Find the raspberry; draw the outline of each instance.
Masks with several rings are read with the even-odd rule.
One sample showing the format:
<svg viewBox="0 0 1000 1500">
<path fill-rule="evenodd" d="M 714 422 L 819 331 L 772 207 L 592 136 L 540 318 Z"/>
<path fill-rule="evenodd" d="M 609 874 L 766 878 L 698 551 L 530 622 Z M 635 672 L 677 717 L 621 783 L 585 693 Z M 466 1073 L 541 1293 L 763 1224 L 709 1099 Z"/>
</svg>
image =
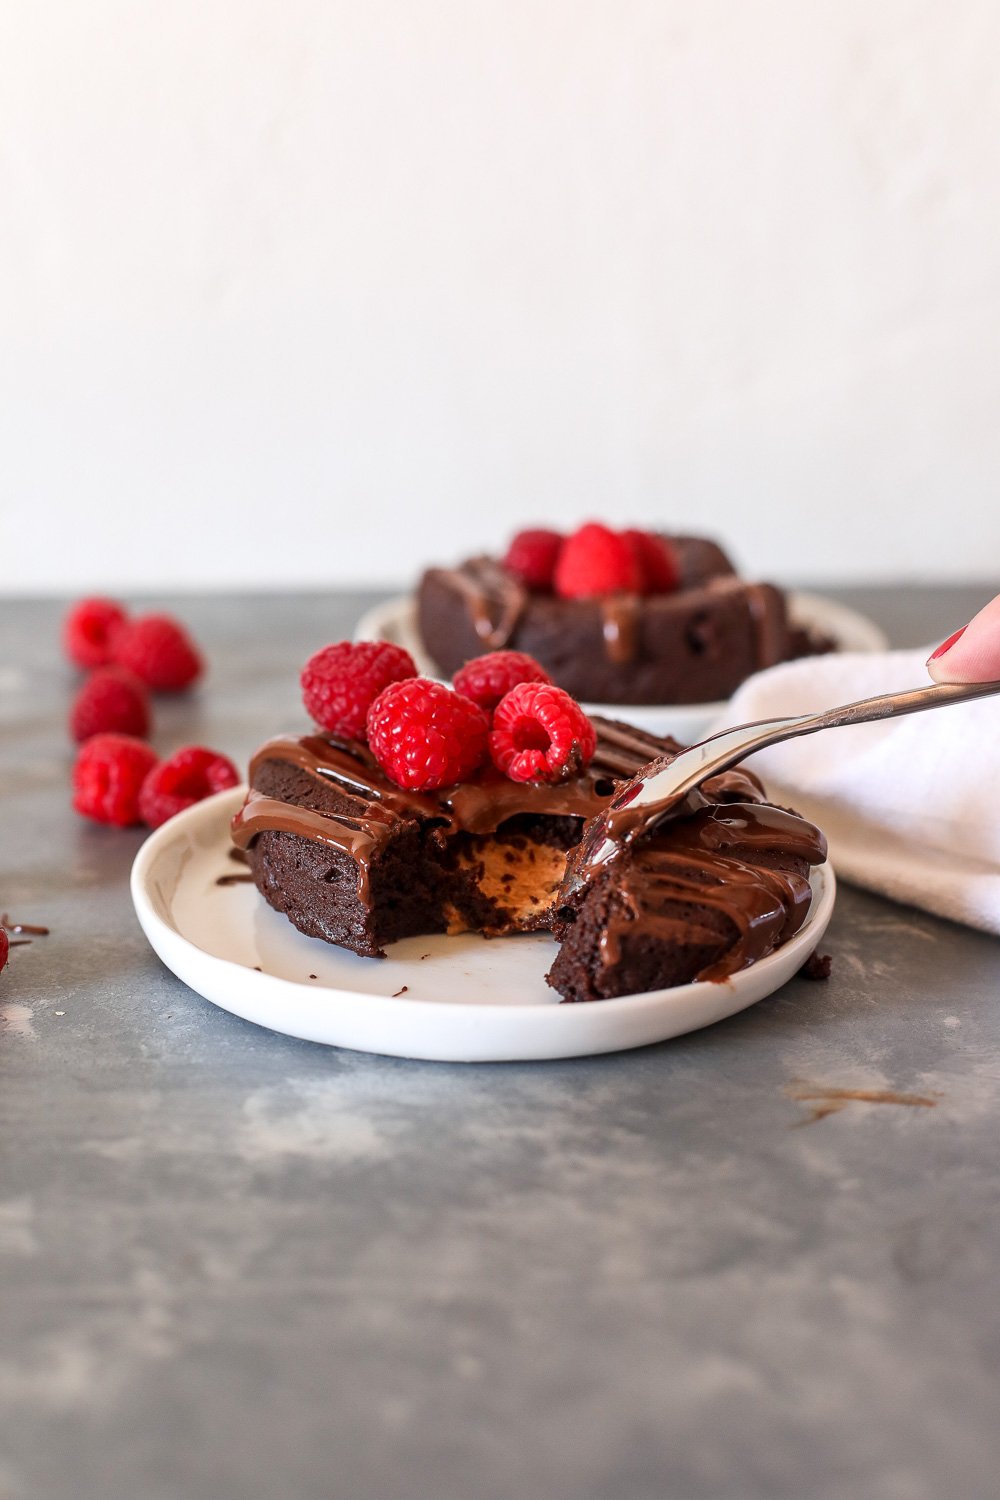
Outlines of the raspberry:
<svg viewBox="0 0 1000 1500">
<path fill-rule="evenodd" d="M 619 591 L 638 592 L 642 582 L 639 565 L 634 551 L 623 536 L 598 523 L 587 523 L 567 539 L 561 552 L 555 574 L 555 591 L 564 598 L 586 598 Z"/>
<path fill-rule="evenodd" d="M 502 562 L 505 569 L 514 574 L 527 588 L 542 592 L 551 592 L 556 565 L 564 540 L 562 534 L 546 529 L 530 529 L 516 533 Z"/>
<path fill-rule="evenodd" d="M 627 530 L 621 534 L 633 551 L 639 567 L 641 580 L 641 592 L 645 594 L 655 594 L 671 592 L 677 589 L 680 583 L 680 568 L 676 552 L 664 539 L 652 533 L 635 530 Z"/>
<path fill-rule="evenodd" d="M 233 762 L 216 751 L 199 746 L 189 746 L 181 749 L 168 759 L 153 767 L 145 777 L 139 793 L 138 806 L 141 819 L 152 828 L 156 828 L 173 816 L 212 794 L 238 785 L 239 777 Z"/>
<path fill-rule="evenodd" d="M 96 669 L 79 690 L 71 708 L 69 723 L 71 737 L 79 743 L 99 733 L 116 732 L 146 738 L 150 728 L 149 698 L 141 682 L 123 669 L 111 667 Z"/>
<path fill-rule="evenodd" d="M 538 662 L 528 654 L 512 650 L 504 650 L 485 654 L 466 663 L 454 676 L 453 683 L 455 690 L 473 701 L 490 717 L 500 701 L 514 686 L 524 682 L 550 683 L 551 679 Z"/>
<path fill-rule="evenodd" d="M 111 599 L 96 597 L 82 600 L 73 606 L 63 622 L 62 641 L 65 653 L 74 664 L 85 670 L 107 665 L 112 659 L 114 642 L 127 620 L 126 611 L 122 605 Z"/>
<path fill-rule="evenodd" d="M 171 692 L 180 691 L 191 685 L 203 672 L 203 663 L 195 646 L 181 625 L 168 615 L 151 614 L 128 621 L 115 640 L 114 659 L 117 664 L 124 666 L 154 691 Z"/>
<path fill-rule="evenodd" d="M 73 770 L 73 807 L 80 813 L 99 822 L 125 827 L 140 822 L 138 802 L 140 788 L 147 774 L 158 760 L 151 748 L 141 740 L 126 735 L 103 733 L 88 739 L 80 749 Z"/>
<path fill-rule="evenodd" d="M 569 779 L 584 769 L 592 759 L 596 749 L 596 732 L 578 703 L 566 692 L 550 684 L 529 683 L 514 687 L 497 706 L 489 739 L 490 753 L 496 767 L 512 780 L 519 782 L 557 782 Z"/>
<path fill-rule="evenodd" d="M 371 704 L 386 687 L 395 682 L 416 677 L 417 668 L 410 654 L 401 647 L 387 642 L 362 642 L 356 644 L 344 641 L 324 647 L 310 658 L 301 672 L 301 685 L 306 709 L 315 722 L 331 733 L 350 739 L 365 740 L 366 717 Z"/>
<path fill-rule="evenodd" d="M 2 926 L 0 926 L 0 972 L 4 968 L 7 962 L 9 954 L 9 940 L 6 932 Z"/>
<path fill-rule="evenodd" d="M 482 762 L 487 748 L 488 722 L 480 708 L 471 700 L 429 679 L 417 677 L 390 685 L 373 702 L 368 712 L 367 729 L 370 746 L 380 766 L 398 786 L 412 790 L 431 790 L 456 783 L 470 776 Z"/>
</svg>

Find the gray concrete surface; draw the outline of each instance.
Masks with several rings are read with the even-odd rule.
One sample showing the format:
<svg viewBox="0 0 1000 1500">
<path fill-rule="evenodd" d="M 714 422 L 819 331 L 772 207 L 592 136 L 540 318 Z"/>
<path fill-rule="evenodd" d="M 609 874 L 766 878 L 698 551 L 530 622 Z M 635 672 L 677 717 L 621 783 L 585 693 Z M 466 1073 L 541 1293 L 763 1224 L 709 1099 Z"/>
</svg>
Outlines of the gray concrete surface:
<svg viewBox="0 0 1000 1500">
<path fill-rule="evenodd" d="M 1000 1230 L 1000 942 L 845 888 L 826 944 L 836 964 L 828 985 L 794 981 L 780 994 L 716 1028 L 637 1053 L 549 1065 L 443 1066 L 351 1055 L 271 1035 L 214 1009 L 165 972 L 146 945 L 128 903 L 127 873 L 140 836 L 86 825 L 69 811 L 64 717 L 74 679 L 59 661 L 55 604 L 0 604 L 0 909 L 51 926 L 51 936 L 16 950 L 0 981 L 0 1494 L 3 1500 L 653 1500 L 930 1500 L 993 1496 L 997 1490 Z M 159 708 L 157 742 L 165 750 L 196 737 L 242 758 L 276 727 L 298 721 L 296 670 L 311 648 L 346 631 L 366 599 L 305 597 L 171 600 L 204 644 L 213 670 L 198 694 Z M 881 620 L 899 645 L 943 636 L 990 594 L 983 589 L 842 592 Z M 917 1093 L 934 1106 L 856 1102 L 810 1124 L 812 1104 L 793 1095 L 839 1088 Z"/>
</svg>

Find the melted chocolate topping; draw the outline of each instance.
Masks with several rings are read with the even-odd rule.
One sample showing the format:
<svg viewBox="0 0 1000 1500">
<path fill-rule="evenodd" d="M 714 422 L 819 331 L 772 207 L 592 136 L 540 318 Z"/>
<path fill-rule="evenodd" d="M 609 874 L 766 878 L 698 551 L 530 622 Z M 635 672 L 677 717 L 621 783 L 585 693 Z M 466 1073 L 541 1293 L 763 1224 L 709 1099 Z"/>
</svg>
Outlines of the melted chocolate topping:
<svg viewBox="0 0 1000 1500">
<path fill-rule="evenodd" d="M 501 649 L 507 645 L 516 628 L 527 602 L 527 593 L 519 581 L 496 560 L 486 556 L 477 556 L 455 568 L 440 570 L 464 596 L 471 620 L 477 636 L 487 650 Z"/>
<path fill-rule="evenodd" d="M 602 618 L 602 631 L 607 658 L 618 665 L 634 661 L 637 652 L 640 600 L 636 594 L 617 593 L 604 596 L 600 599 Z"/>
<path fill-rule="evenodd" d="M 608 968 L 619 961 L 621 939 L 634 922 L 640 923 L 644 934 L 687 945 L 718 943 L 719 931 L 702 920 L 706 909 L 720 913 L 732 923 L 739 936 L 721 959 L 701 972 L 698 979 L 721 980 L 770 952 L 803 923 L 812 896 L 808 877 L 796 871 L 770 868 L 767 861 L 778 855 L 814 866 L 826 858 L 826 841 L 819 831 L 797 815 L 761 802 L 714 802 L 698 792 L 668 822 L 629 851 L 614 874 L 618 895 L 600 943 L 600 962 Z"/>
<path fill-rule="evenodd" d="M 264 744 L 252 758 L 249 770 L 250 793 L 230 826 L 233 843 L 244 851 L 262 831 L 281 831 L 324 843 L 349 856 L 358 865 L 360 898 L 367 899 L 372 856 L 406 820 L 429 820 L 439 826 L 442 837 L 461 832 L 488 836 L 509 819 L 525 812 L 590 819 L 607 804 L 619 779 L 632 777 L 663 750 L 663 742 L 635 728 L 597 719 L 598 746 L 588 770 L 570 780 L 554 785 L 514 783 L 489 765 L 467 782 L 431 793 L 406 791 L 389 780 L 365 745 L 320 734 L 278 737 Z M 255 786 L 261 768 L 272 761 L 293 765 L 318 782 L 334 785 L 346 803 L 343 812 L 320 811 L 266 796 Z"/>
</svg>

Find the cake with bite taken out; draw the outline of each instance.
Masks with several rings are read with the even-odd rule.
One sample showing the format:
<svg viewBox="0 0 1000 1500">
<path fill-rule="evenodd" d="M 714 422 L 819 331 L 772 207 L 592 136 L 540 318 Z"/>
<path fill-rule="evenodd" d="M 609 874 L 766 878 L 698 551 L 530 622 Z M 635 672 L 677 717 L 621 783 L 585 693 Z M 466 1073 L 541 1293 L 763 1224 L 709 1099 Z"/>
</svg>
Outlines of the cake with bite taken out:
<svg viewBox="0 0 1000 1500">
<path fill-rule="evenodd" d="M 261 895 L 301 931 L 368 957 L 380 957 L 398 939 L 433 933 L 475 932 L 493 936 L 552 930 L 562 946 L 548 980 L 566 1000 L 590 1000 L 735 972 L 783 943 L 802 925 L 809 908 L 809 869 L 827 857 L 822 833 L 795 815 L 769 806 L 757 778 L 741 770 L 713 779 L 680 814 L 637 843 L 570 900 L 562 899 L 567 866 L 587 829 L 621 788 L 650 762 L 676 753 L 677 745 L 615 720 L 589 719 L 567 694 L 547 681 L 540 665 L 507 652 L 472 662 L 464 679 L 471 697 L 417 676 L 411 659 L 396 645 L 340 643 L 314 655 L 302 674 L 304 696 L 318 727 L 311 733 L 268 740 L 251 759 L 248 794 L 231 827 Z"/>
<path fill-rule="evenodd" d="M 775 586 L 740 579 L 722 548 L 708 538 L 612 529 L 590 522 L 568 537 L 544 529 L 517 533 L 503 559 L 479 556 L 453 567 L 427 568 L 417 590 L 417 626 L 424 648 L 443 676 L 451 677 L 468 658 L 508 647 L 532 655 L 558 685 L 581 701 L 615 705 L 694 704 L 726 699 L 753 672 L 787 659 L 832 649 L 831 640 L 811 636 L 790 619 L 786 595 Z"/>
</svg>

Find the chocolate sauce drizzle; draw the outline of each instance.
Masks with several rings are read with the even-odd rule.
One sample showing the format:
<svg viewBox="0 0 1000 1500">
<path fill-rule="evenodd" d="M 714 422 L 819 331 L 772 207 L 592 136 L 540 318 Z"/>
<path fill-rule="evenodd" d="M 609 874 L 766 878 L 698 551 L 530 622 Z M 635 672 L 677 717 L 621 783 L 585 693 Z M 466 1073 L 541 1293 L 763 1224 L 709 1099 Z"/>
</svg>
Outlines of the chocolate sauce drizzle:
<svg viewBox="0 0 1000 1500">
<path fill-rule="evenodd" d="M 463 596 L 476 634 L 487 650 L 496 650 L 505 647 L 516 629 L 527 602 L 527 591 L 496 559 L 478 555 L 455 568 L 440 570 Z"/>
<path fill-rule="evenodd" d="M 812 893 L 808 877 L 795 869 L 772 869 L 766 861 L 777 856 L 815 866 L 826 859 L 826 842 L 820 831 L 795 814 L 759 801 L 715 801 L 696 791 L 655 833 L 633 845 L 615 867 L 616 898 L 600 942 L 599 962 L 606 970 L 620 962 L 622 939 L 637 922 L 644 935 L 677 944 L 718 946 L 719 929 L 703 919 L 707 910 L 722 914 L 735 928 L 738 936 L 722 957 L 695 976 L 703 980 L 722 980 L 766 955 L 800 927 L 808 911 Z"/>
<path fill-rule="evenodd" d="M 429 820 L 439 828 L 443 838 L 459 832 L 488 836 L 513 816 L 532 813 L 588 819 L 605 807 L 620 780 L 630 778 L 663 750 L 663 742 L 633 727 L 595 718 L 599 744 L 588 770 L 570 781 L 554 785 L 514 783 L 490 766 L 483 769 L 472 780 L 433 793 L 402 790 L 388 779 L 366 746 L 319 734 L 279 737 L 265 743 L 252 758 L 249 770 L 250 792 L 231 825 L 232 842 L 243 851 L 263 832 L 285 832 L 325 844 L 351 858 L 358 868 L 358 897 L 367 901 L 371 864 L 376 852 L 407 819 Z M 293 765 L 315 781 L 335 787 L 345 804 L 336 812 L 308 808 L 268 796 L 255 785 L 262 766 L 275 762 Z"/>
</svg>

